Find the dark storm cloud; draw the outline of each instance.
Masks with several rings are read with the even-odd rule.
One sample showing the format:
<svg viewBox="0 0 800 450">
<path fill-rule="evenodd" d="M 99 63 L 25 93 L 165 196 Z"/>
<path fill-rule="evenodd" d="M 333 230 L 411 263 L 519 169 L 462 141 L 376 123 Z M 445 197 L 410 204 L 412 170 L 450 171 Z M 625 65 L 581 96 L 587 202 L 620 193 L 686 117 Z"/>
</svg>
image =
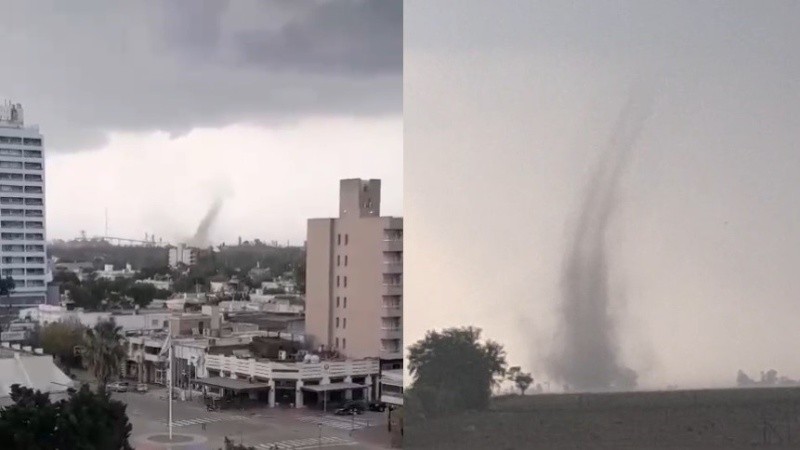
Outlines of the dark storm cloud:
<svg viewBox="0 0 800 450">
<path fill-rule="evenodd" d="M 368 74 L 397 73 L 402 70 L 402 40 L 396 37 L 402 35 L 402 1 L 360 1 L 331 2 L 319 6 L 297 20 L 293 20 L 276 30 L 250 30 L 237 35 L 237 42 L 242 52 L 240 56 L 244 62 L 260 64 L 268 67 L 273 65 L 303 71 L 327 71 Z"/>
<path fill-rule="evenodd" d="M 111 8 L 108 3 L 88 0 L 66 4 L 55 2 L 14 3 L 0 19 L 0 54 L 13 63 L 13 70 L 0 71 L 0 95 L 24 104 L 28 123 L 40 123 L 52 150 L 85 150 L 104 144 L 108 131 L 164 131 L 177 136 L 198 127 L 217 127 L 237 123 L 279 125 L 312 115 L 374 116 L 400 113 L 402 106 L 402 3 L 398 1 L 223 1 L 117 2 Z"/>
</svg>

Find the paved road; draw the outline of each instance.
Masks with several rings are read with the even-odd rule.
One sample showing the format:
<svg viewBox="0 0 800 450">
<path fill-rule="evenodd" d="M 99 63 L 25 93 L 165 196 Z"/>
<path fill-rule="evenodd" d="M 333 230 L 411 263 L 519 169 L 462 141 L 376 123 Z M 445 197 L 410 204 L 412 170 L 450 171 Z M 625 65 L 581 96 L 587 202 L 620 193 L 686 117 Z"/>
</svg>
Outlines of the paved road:
<svg viewBox="0 0 800 450">
<path fill-rule="evenodd" d="M 385 417 L 383 413 L 368 412 L 355 418 L 337 416 L 306 409 L 265 408 L 254 410 L 208 412 L 200 402 L 173 401 L 173 429 L 176 434 L 192 435 L 197 438 L 192 446 L 172 447 L 178 449 L 216 450 L 222 447 L 225 436 L 239 443 L 265 450 L 276 448 L 282 450 L 310 450 L 315 448 L 338 449 L 372 449 L 389 448 L 382 444 L 381 432 L 385 432 Z M 114 397 L 128 404 L 128 415 L 133 426 L 131 443 L 137 449 L 147 450 L 165 448 L 146 443 L 146 437 L 154 434 L 167 432 L 168 405 L 162 393 L 155 391 L 147 394 L 129 393 L 114 393 Z"/>
</svg>

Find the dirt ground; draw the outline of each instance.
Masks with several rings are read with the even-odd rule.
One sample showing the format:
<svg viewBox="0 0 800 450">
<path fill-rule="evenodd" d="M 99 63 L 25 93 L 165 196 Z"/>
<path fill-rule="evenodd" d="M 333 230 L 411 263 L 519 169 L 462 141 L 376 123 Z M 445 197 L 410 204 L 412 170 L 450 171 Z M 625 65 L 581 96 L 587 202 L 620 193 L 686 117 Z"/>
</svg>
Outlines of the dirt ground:
<svg viewBox="0 0 800 450">
<path fill-rule="evenodd" d="M 800 387 L 787 388 L 726 389 L 714 390 L 589 394 L 553 394 L 496 398 L 490 411 L 418 421 L 407 419 L 403 447 L 409 449 L 620 449 L 686 449 L 735 449 L 739 448 L 800 449 Z"/>
</svg>

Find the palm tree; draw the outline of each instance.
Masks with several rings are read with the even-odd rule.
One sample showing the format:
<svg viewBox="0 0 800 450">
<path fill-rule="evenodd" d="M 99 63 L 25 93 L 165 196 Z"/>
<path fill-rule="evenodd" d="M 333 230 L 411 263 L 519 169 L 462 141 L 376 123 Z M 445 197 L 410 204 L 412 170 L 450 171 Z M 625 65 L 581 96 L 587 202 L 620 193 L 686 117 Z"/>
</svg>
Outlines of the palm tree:
<svg viewBox="0 0 800 450">
<path fill-rule="evenodd" d="M 100 321 L 91 329 L 86 330 L 84 340 L 85 347 L 82 356 L 92 374 L 98 382 L 98 392 L 104 392 L 109 381 L 119 373 L 126 354 L 123 344 L 122 328 L 116 325 L 113 319 L 105 321 Z"/>
</svg>

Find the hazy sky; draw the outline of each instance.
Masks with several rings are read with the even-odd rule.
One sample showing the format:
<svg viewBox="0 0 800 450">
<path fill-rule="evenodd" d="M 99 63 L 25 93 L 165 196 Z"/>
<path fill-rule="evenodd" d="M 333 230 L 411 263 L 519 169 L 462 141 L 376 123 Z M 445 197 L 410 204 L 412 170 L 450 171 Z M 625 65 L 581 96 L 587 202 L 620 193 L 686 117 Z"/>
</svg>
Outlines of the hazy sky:
<svg viewBox="0 0 800 450">
<path fill-rule="evenodd" d="M 103 233 L 105 206 L 109 209 L 109 234 L 140 238 L 147 232 L 175 240 L 191 234 L 218 194 L 227 198 L 211 237 L 233 241 L 237 236 L 303 243 L 306 218 L 335 215 L 338 210 L 338 179 L 358 177 L 383 178 L 383 213 L 402 215 L 402 3 L 373 0 L 316 1 L 236 0 L 122 1 L 16 2 L 4 6 L 0 21 L 0 50 L 5 62 L 0 73 L 0 96 L 24 104 L 26 124 L 39 124 L 47 147 L 48 237 L 69 239 L 85 229 L 89 235 Z"/>
<path fill-rule="evenodd" d="M 800 207 L 800 22 L 800 4 L 792 1 L 754 2 L 747 1 L 665 2 L 611 1 L 552 2 L 411 0 L 405 3 L 405 177 L 406 248 L 405 339 L 409 345 L 428 329 L 467 324 L 483 327 L 486 335 L 507 345 L 510 362 L 528 367 L 539 381 L 545 381 L 541 359 L 551 346 L 564 254 L 588 175 L 606 145 L 614 123 L 634 84 L 649 84 L 656 93 L 653 108 L 621 184 L 622 196 L 608 241 L 612 286 L 624 361 L 638 371 L 644 387 L 732 385 L 739 368 L 758 378 L 758 371 L 773 368 L 783 375 L 800 378 L 796 346 L 800 339 Z"/>
</svg>

